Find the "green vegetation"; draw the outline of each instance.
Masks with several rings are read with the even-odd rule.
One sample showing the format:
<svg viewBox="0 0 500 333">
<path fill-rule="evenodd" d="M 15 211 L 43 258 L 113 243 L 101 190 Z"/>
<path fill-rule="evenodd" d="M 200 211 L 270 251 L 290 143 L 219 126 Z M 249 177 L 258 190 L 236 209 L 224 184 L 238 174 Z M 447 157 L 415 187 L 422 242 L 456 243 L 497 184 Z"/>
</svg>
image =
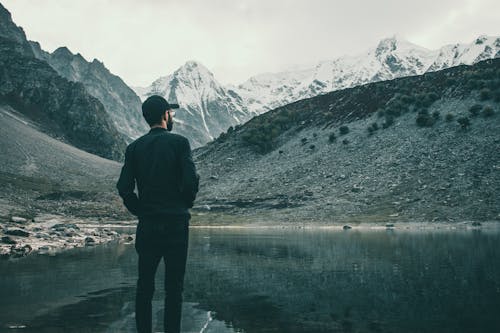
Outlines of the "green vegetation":
<svg viewBox="0 0 500 333">
<path fill-rule="evenodd" d="M 492 107 L 488 106 L 486 106 L 482 111 L 482 116 L 486 118 L 494 116 L 495 113 Z"/>
<path fill-rule="evenodd" d="M 469 108 L 469 111 L 473 117 L 478 116 L 480 112 L 482 109 L 482 105 L 478 104 L 475 104 Z"/>
<path fill-rule="evenodd" d="M 392 116 L 388 116 L 384 118 L 386 119 L 385 120 L 383 124 L 382 123 L 382 128 L 385 129 L 392 125 L 394 122 L 394 118 Z"/>
<path fill-rule="evenodd" d="M 330 143 L 332 143 L 336 141 L 336 136 L 334 132 L 330 133 L 330 134 L 328 139 Z"/>
<path fill-rule="evenodd" d="M 344 126 L 340 126 L 339 129 L 340 135 L 344 135 L 349 133 L 349 129 L 348 126 L 342 125 Z"/>
<path fill-rule="evenodd" d="M 493 98 L 495 102 L 500 103 L 500 89 L 497 89 L 493 94 Z"/>
<path fill-rule="evenodd" d="M 281 135 L 290 129 L 299 132 L 305 128 L 322 126 L 324 130 L 335 129 L 335 133 L 328 132 L 328 143 L 336 142 L 337 138 L 350 133 L 349 123 L 376 114 L 375 121 L 366 128 L 369 136 L 381 129 L 385 129 L 395 124 L 396 118 L 409 112 L 415 112 L 415 124 L 420 127 L 432 127 L 440 118 L 449 123 L 456 121 L 464 130 L 469 127 L 474 116 L 490 117 L 496 115 L 496 105 L 486 108 L 480 103 L 471 107 L 468 116 L 462 117 L 453 112 L 440 114 L 435 111 L 439 107 L 431 107 L 444 96 L 452 98 L 473 98 L 490 101 L 500 102 L 500 63 L 497 59 L 491 62 L 483 62 L 467 67 L 457 67 L 417 77 L 407 77 L 391 81 L 377 82 L 357 87 L 331 92 L 316 98 L 301 100 L 287 105 L 253 118 L 241 128 L 235 127 L 241 135 L 242 141 L 258 151 L 265 153 L 275 148 Z M 301 143 L 310 146 L 311 139 Z"/>
<path fill-rule="evenodd" d="M 491 98 L 492 97 L 491 90 L 487 88 L 482 88 L 480 92 L 480 100 L 485 101 L 491 99 Z"/>
<path fill-rule="evenodd" d="M 376 131 L 379 129 L 378 123 L 377 122 L 373 122 L 367 129 L 369 133 L 369 135 L 371 135 Z"/>
<path fill-rule="evenodd" d="M 433 126 L 436 121 L 435 117 L 430 115 L 427 109 L 421 109 L 418 113 L 416 119 L 416 124 L 420 127 L 429 127 Z M 438 115 L 439 117 L 439 112 Z"/>
<path fill-rule="evenodd" d="M 457 121 L 461 127 L 461 128 L 465 130 L 469 128 L 470 124 L 470 119 L 467 117 L 461 117 L 457 119 Z"/>
</svg>

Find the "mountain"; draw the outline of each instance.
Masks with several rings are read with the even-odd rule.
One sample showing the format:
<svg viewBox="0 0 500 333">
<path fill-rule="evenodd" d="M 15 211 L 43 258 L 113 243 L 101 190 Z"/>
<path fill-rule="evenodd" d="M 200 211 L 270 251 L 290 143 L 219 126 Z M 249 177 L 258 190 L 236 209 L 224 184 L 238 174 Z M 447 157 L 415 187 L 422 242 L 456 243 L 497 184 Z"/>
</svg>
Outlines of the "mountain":
<svg viewBox="0 0 500 333">
<path fill-rule="evenodd" d="M 123 137 L 115 128 L 104 107 L 101 102 L 89 94 L 81 83 L 71 82 L 61 76 L 46 62 L 35 57 L 30 45 L 27 40 L 23 30 L 13 23 L 10 13 L 0 4 L 0 103 L 10 105 L 34 121 L 47 133 L 86 151 L 108 158 L 121 159 L 125 145 L 125 141 Z"/>
<path fill-rule="evenodd" d="M 439 71 L 357 86 L 294 102 L 260 115 L 195 151 L 193 155 L 201 174 L 200 192 L 197 201 L 195 221 L 220 223 L 335 223 L 433 221 L 461 222 L 475 220 L 488 221 L 500 219 L 500 153 L 500 58 L 480 62 L 472 66 L 463 65 Z"/>
<path fill-rule="evenodd" d="M 500 37 L 493 37 L 481 36 L 469 44 L 458 44 L 445 46 L 438 50 L 429 50 L 406 41 L 399 37 L 395 36 L 380 41 L 376 47 L 356 56 L 345 56 L 329 61 L 324 61 L 311 68 L 277 73 L 267 73 L 254 76 L 234 89 L 243 99 L 249 109 L 254 112 L 261 113 L 298 100 L 315 96 L 332 91 L 356 86 L 367 83 L 426 73 L 464 64 L 473 64 L 482 60 L 500 57 Z"/>
<path fill-rule="evenodd" d="M 164 96 L 168 101 L 173 103 L 178 102 L 181 107 L 176 113 L 174 131 L 189 138 L 193 147 L 198 147 L 213 139 L 230 127 L 244 122 L 252 117 L 256 113 L 249 112 L 241 98 L 237 93 L 230 89 L 225 88 L 217 82 L 212 73 L 200 63 L 193 61 L 188 61 L 172 74 L 159 78 L 146 88 L 136 88 L 136 92 L 144 99 L 153 94 Z"/>
<path fill-rule="evenodd" d="M 103 63 L 96 59 L 91 62 L 86 61 L 80 54 L 73 54 L 67 47 L 61 47 L 57 49 L 52 53 L 45 52 L 37 42 L 30 42 L 31 46 L 36 57 L 47 62 L 60 75 L 72 82 L 79 82 L 83 84 L 87 92 L 99 100 L 112 120 L 114 125 L 118 131 L 124 135 L 129 142 L 148 131 L 147 123 L 144 121 L 141 110 L 141 101 L 131 88 L 129 88 L 121 78 L 113 74 L 105 67 Z"/>
<path fill-rule="evenodd" d="M 2 126 L 0 130 L 0 148 L 2 152 L 0 179 L 3 189 L 0 194 L 0 226 L 12 215 L 31 217 L 41 214 L 58 214 L 76 216 L 109 217 L 113 214 L 120 214 L 124 215 L 114 185 L 120 171 L 121 165 L 117 162 L 102 158 L 60 141 L 44 133 L 37 123 L 12 107 L 0 105 L 0 119 Z"/>
</svg>

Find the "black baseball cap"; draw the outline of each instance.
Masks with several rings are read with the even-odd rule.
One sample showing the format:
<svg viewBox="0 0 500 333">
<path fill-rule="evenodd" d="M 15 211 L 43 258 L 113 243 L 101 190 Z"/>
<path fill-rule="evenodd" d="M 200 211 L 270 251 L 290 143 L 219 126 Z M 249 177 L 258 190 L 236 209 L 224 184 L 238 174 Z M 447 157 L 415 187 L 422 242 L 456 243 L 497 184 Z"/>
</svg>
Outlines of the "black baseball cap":
<svg viewBox="0 0 500 333">
<path fill-rule="evenodd" d="M 154 95 L 150 96 L 143 102 L 142 107 L 142 111 L 144 115 L 145 111 L 147 113 L 152 112 L 156 113 L 157 112 L 163 112 L 167 110 L 173 109 L 177 109 L 179 108 L 179 104 L 172 104 L 168 103 L 166 99 L 161 96 L 157 95 Z"/>
<path fill-rule="evenodd" d="M 169 104 L 166 99 L 158 95 L 152 95 L 145 100 L 142 105 L 142 112 L 145 119 L 150 126 L 151 126 L 160 122 L 162 117 L 167 110 L 180 108 L 178 104 Z"/>
</svg>

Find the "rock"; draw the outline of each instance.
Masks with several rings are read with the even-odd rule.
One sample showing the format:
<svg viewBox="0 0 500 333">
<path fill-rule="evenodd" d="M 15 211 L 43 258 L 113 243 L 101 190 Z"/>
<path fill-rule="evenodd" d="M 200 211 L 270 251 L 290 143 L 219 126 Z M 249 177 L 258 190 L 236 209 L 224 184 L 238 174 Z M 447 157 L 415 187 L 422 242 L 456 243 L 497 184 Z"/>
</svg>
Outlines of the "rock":
<svg viewBox="0 0 500 333">
<path fill-rule="evenodd" d="M 130 235 L 128 235 L 124 237 L 123 240 L 123 241 L 127 242 L 131 242 L 135 239 Z"/>
<path fill-rule="evenodd" d="M 35 237 L 41 239 L 46 239 L 44 240 L 50 239 L 50 236 L 48 234 L 41 232 L 39 232 L 35 234 Z"/>
<path fill-rule="evenodd" d="M 386 228 L 393 228 L 394 226 L 394 224 L 392 223 L 388 223 L 384 226 L 386 226 Z"/>
<path fill-rule="evenodd" d="M 483 225 L 479 222 L 475 221 L 476 222 L 472 222 L 472 226 L 479 226 Z"/>
<path fill-rule="evenodd" d="M 14 257 L 22 257 L 27 255 L 32 251 L 32 247 L 28 244 L 25 245 L 21 247 L 17 247 L 14 245 L 13 244 L 10 251 L 10 255 Z"/>
<path fill-rule="evenodd" d="M 8 229 L 4 231 L 4 234 L 8 235 L 24 237 L 28 237 L 30 234 L 30 233 L 21 229 Z"/>
<path fill-rule="evenodd" d="M 351 192 L 357 193 L 362 192 L 360 191 L 364 188 L 361 186 L 357 185 L 353 185 L 352 189 L 351 187 Z"/>
<path fill-rule="evenodd" d="M 95 245 L 96 242 L 95 242 L 94 238 L 90 237 L 86 237 L 85 240 L 85 244 L 86 246 L 90 246 Z"/>
<path fill-rule="evenodd" d="M 17 244 L 17 241 L 16 241 L 10 237 L 8 236 L 3 236 L 1 239 L 1 241 L 2 243 L 12 245 Z"/>
<path fill-rule="evenodd" d="M 14 216 L 13 215 L 10 219 L 10 222 L 19 223 L 25 223 L 29 221 L 25 218 Z"/>
<path fill-rule="evenodd" d="M 214 180 L 218 180 L 219 179 L 218 176 L 214 175 L 211 175 L 209 178 L 209 179 Z"/>
<path fill-rule="evenodd" d="M 65 231 L 66 228 L 72 228 L 76 230 L 80 230 L 80 229 L 76 224 L 70 223 L 60 223 L 52 226 L 51 228 L 57 231 Z"/>
<path fill-rule="evenodd" d="M 348 225 L 344 225 L 343 228 L 343 230 L 347 230 L 352 229 L 352 227 Z"/>
</svg>

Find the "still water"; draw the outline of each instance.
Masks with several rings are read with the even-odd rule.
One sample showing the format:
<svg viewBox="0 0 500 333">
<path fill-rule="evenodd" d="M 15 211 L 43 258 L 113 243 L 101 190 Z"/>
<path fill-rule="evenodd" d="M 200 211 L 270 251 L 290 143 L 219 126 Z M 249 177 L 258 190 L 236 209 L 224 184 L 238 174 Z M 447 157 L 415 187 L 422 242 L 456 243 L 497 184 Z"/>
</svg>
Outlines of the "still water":
<svg viewBox="0 0 500 333">
<path fill-rule="evenodd" d="M 500 332 L 500 232 L 493 230 L 352 230 L 206 229 L 192 229 L 184 297 L 183 331 L 190 332 Z M 133 245 L 111 244 L 104 246 L 69 251 L 53 257 L 37 255 L 15 261 L 0 261 L 0 332 L 134 332 L 133 302 L 136 276 L 136 257 Z M 160 265 L 155 296 L 155 331 L 161 331 L 162 271 Z"/>
</svg>

